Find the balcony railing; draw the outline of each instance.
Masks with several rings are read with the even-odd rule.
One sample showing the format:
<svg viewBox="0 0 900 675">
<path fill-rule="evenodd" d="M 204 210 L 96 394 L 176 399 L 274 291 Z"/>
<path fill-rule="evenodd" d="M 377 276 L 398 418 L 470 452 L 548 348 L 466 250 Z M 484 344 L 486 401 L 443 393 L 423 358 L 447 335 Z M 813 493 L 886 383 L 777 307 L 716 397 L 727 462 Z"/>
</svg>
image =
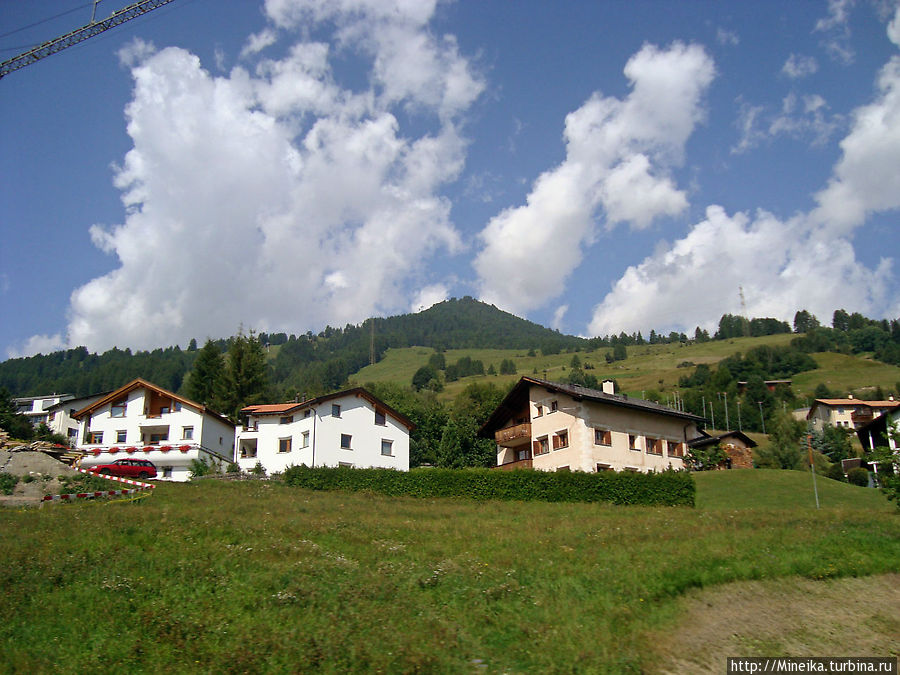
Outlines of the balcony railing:
<svg viewBox="0 0 900 675">
<path fill-rule="evenodd" d="M 531 438 L 531 423 L 524 423 L 495 431 L 495 440 L 497 444 L 503 447 L 514 447 L 529 443 Z"/>
<path fill-rule="evenodd" d="M 494 468 L 502 470 L 529 469 L 533 468 L 533 460 L 529 458 L 530 459 L 525 459 L 517 460 L 500 465 Z"/>
</svg>

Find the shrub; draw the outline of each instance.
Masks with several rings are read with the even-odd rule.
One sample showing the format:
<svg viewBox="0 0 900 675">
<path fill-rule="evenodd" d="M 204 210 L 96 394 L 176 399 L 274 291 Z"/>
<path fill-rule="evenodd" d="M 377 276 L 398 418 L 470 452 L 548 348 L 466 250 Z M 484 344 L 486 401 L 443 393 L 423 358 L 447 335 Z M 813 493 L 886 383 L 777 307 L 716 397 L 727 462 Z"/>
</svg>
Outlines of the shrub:
<svg viewBox="0 0 900 675">
<path fill-rule="evenodd" d="M 189 471 L 192 478 L 204 476 L 209 474 L 212 472 L 213 468 L 212 464 L 205 461 L 199 458 L 195 458 L 191 460 L 189 467 Z"/>
<path fill-rule="evenodd" d="M 259 460 L 251 470 L 250 473 L 257 476 L 265 476 L 266 474 L 265 469 Z"/>
<path fill-rule="evenodd" d="M 632 472 L 604 472 L 595 474 L 579 472 L 546 472 L 530 470 L 502 471 L 487 469 L 416 469 L 406 472 L 384 469 L 363 469 L 293 466 L 284 471 L 283 481 L 289 485 L 318 490 L 368 491 L 393 496 L 408 496 L 424 498 L 443 497 L 531 501 L 570 502 L 608 502 L 617 504 L 668 505 L 694 505 L 695 483 L 687 472 L 668 471 L 652 474 Z"/>
<path fill-rule="evenodd" d="M 19 480 L 17 476 L 7 473 L 0 473 L 0 493 L 7 495 L 11 495 L 15 486 Z"/>
<path fill-rule="evenodd" d="M 232 462 L 228 464 L 227 469 L 227 473 L 239 473 L 242 471 L 237 463 Z"/>
<path fill-rule="evenodd" d="M 30 474 L 27 474 L 22 477 L 22 482 L 27 484 L 32 482 L 35 480 L 34 476 Z"/>
<path fill-rule="evenodd" d="M 825 474 L 826 477 L 837 481 L 844 482 L 846 479 L 840 462 L 834 462 L 829 468 Z"/>
<path fill-rule="evenodd" d="M 867 469 L 860 467 L 856 467 L 849 470 L 847 475 L 848 481 L 851 484 L 863 487 L 867 487 L 869 483 L 869 475 Z"/>
</svg>

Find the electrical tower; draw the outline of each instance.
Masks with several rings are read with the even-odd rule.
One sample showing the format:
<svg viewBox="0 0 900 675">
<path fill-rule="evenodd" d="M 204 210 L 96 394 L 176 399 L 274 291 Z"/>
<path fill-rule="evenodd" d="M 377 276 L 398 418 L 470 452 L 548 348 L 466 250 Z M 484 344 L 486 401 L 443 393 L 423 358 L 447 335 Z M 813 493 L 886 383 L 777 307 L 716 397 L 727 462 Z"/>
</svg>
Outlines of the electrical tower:
<svg viewBox="0 0 900 675">
<path fill-rule="evenodd" d="M 113 28 L 169 3 L 174 0 L 140 0 L 112 13 L 107 19 L 95 21 L 93 15 L 89 24 L 40 45 L 15 57 L 0 63 L 0 78 L 10 73 L 97 35 L 109 29 Z M 95 0 L 94 5 L 94 12 L 99 1 Z"/>
</svg>

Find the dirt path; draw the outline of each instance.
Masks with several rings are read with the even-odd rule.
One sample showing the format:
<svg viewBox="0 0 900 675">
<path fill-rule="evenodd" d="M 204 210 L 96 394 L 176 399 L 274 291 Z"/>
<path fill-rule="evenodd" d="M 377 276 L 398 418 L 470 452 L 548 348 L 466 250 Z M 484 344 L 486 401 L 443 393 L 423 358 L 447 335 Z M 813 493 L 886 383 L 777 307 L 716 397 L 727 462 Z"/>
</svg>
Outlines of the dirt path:
<svg viewBox="0 0 900 675">
<path fill-rule="evenodd" d="M 685 673 L 724 673 L 727 656 L 897 656 L 900 652 L 900 573 L 869 577 L 816 581 L 798 578 L 764 581 L 741 582 L 691 593 L 681 600 L 680 627 L 673 631 L 661 631 L 648 636 L 647 644 L 654 645 L 647 672 L 678 675 Z"/>
</svg>

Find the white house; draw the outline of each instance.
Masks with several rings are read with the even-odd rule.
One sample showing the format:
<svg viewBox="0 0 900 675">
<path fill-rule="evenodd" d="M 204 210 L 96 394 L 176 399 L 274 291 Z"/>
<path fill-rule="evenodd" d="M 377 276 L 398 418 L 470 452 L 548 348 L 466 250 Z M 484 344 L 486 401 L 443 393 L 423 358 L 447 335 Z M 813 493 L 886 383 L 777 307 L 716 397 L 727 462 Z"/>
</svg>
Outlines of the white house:
<svg viewBox="0 0 900 675">
<path fill-rule="evenodd" d="M 612 381 L 603 382 L 603 391 L 572 385 L 522 377 L 478 432 L 482 437 L 494 439 L 497 444 L 497 466 L 502 469 L 531 468 L 551 471 L 566 470 L 596 472 L 607 470 L 648 472 L 683 468 L 687 442 L 702 436 L 698 426 L 705 421 L 701 417 L 672 409 L 657 403 L 614 393 Z"/>
<path fill-rule="evenodd" d="M 259 462 L 268 473 L 280 472 L 293 465 L 370 468 L 389 468 L 405 471 L 409 470 L 409 433 L 414 427 L 411 421 L 362 388 L 356 388 L 300 402 L 248 406 L 241 411 L 247 423 L 237 428 L 236 461 L 242 470 L 252 470 Z"/>
<path fill-rule="evenodd" d="M 142 379 L 136 379 L 75 412 L 73 416 L 79 423 L 77 448 L 87 454 L 82 461 L 83 468 L 109 463 L 119 458 L 133 456 L 149 460 L 156 465 L 160 480 L 189 481 L 191 460 L 198 459 L 226 468 L 234 453 L 234 424 L 223 416 L 202 405 L 170 392 Z"/>
<path fill-rule="evenodd" d="M 810 408 L 807 417 L 817 431 L 821 431 L 824 424 L 851 429 L 858 429 L 868 424 L 880 415 L 896 409 L 900 406 L 900 402 L 896 401 L 891 397 L 885 401 L 868 401 L 851 397 L 844 399 L 816 399 Z"/>
<path fill-rule="evenodd" d="M 52 432 L 67 437 L 70 446 L 75 446 L 78 442 L 79 421 L 74 418 L 74 414 L 81 409 L 93 403 L 110 392 L 83 397 L 65 399 L 47 408 L 47 425 Z"/>
<path fill-rule="evenodd" d="M 13 402 L 16 407 L 16 413 L 25 415 L 31 422 L 34 427 L 38 427 L 41 423 L 48 424 L 49 420 L 49 410 L 52 406 L 75 398 L 70 394 L 54 394 L 42 396 L 13 398 Z"/>
</svg>

